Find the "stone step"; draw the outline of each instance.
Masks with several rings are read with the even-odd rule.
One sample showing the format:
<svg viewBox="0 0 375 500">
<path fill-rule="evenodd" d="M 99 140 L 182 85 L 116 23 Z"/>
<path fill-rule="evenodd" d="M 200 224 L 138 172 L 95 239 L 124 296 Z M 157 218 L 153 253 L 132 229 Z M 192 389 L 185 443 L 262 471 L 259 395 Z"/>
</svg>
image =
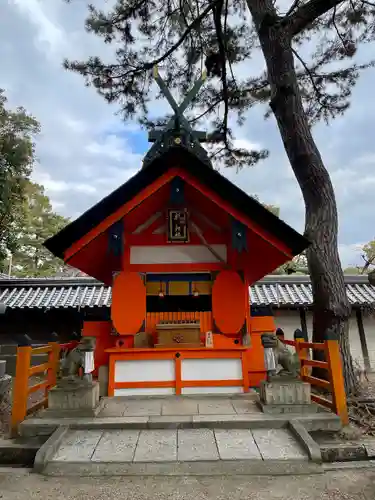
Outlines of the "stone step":
<svg viewBox="0 0 375 500">
<path fill-rule="evenodd" d="M 35 438 L 27 438 L 5 439 L 0 439 L 0 466 L 20 466 L 29 467 L 33 466 L 35 457 L 41 446 L 45 443 L 46 439 L 45 437 L 39 437 Z"/>
<path fill-rule="evenodd" d="M 72 475 L 200 475 L 285 474 L 309 474 L 323 472 L 320 456 L 312 454 L 310 449 L 296 435 L 292 429 L 222 429 L 218 428 L 180 429 L 74 430 L 67 427 L 60 427 L 41 448 L 37 454 L 34 467 L 36 472 L 57 476 Z"/>
<path fill-rule="evenodd" d="M 277 429 L 286 427 L 291 420 L 299 420 L 308 431 L 329 430 L 338 432 L 341 428 L 341 421 L 335 414 L 325 413 L 302 414 L 290 414 L 270 415 L 259 413 L 214 415 L 164 415 L 134 416 L 78 418 L 28 418 L 19 425 L 19 434 L 24 437 L 43 436 L 49 436 L 61 425 L 69 426 L 73 429 L 88 430 L 155 429 L 203 428 L 244 429 Z"/>
</svg>

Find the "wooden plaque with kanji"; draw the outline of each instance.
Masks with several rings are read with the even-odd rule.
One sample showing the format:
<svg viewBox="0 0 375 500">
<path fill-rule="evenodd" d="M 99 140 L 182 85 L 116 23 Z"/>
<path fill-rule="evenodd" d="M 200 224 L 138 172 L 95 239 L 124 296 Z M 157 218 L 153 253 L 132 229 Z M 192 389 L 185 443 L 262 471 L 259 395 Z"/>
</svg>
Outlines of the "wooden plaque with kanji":
<svg viewBox="0 0 375 500">
<path fill-rule="evenodd" d="M 179 210 L 173 209 L 168 209 L 168 233 L 167 237 L 169 243 L 176 242 L 189 242 L 188 217 L 188 213 L 186 209 Z"/>
</svg>

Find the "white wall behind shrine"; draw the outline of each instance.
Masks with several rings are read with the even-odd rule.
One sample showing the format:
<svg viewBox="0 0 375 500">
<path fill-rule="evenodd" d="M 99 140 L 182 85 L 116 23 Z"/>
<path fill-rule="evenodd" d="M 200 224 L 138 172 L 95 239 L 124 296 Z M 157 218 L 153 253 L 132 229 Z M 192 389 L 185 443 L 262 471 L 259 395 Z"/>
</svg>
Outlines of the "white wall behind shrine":
<svg viewBox="0 0 375 500">
<path fill-rule="evenodd" d="M 276 326 L 283 329 L 287 339 L 293 339 L 294 330 L 301 327 L 300 316 L 298 310 L 283 310 L 281 309 L 274 312 Z M 351 315 L 349 325 L 349 336 L 352 356 L 359 364 L 363 366 L 363 359 L 356 318 L 355 311 Z M 372 316 L 367 316 L 363 315 L 363 321 L 364 327 L 371 365 L 375 371 L 375 318 Z M 312 314 L 310 311 L 306 311 L 306 318 L 309 340 L 311 340 L 312 332 Z"/>
</svg>

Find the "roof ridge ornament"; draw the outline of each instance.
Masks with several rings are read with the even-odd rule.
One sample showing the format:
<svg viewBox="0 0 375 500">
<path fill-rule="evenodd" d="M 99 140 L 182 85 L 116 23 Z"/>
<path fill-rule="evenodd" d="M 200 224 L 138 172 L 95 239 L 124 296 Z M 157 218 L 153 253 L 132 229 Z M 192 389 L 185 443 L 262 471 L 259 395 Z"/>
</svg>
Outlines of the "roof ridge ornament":
<svg viewBox="0 0 375 500">
<path fill-rule="evenodd" d="M 159 73 L 158 67 L 154 65 L 153 72 L 153 77 L 173 110 L 174 114 L 165 125 L 163 130 L 151 130 L 148 135 L 148 140 L 153 143 L 152 147 L 148 151 L 144 159 L 142 168 L 145 168 L 157 158 L 164 154 L 167 150 L 173 147 L 181 147 L 195 154 L 199 159 L 212 168 L 212 165 L 206 150 L 200 144 L 207 141 L 208 137 L 206 132 L 193 130 L 189 122 L 183 114 L 196 96 L 203 85 L 207 77 L 206 71 L 203 71 L 200 77 L 194 84 L 179 106 Z"/>
</svg>

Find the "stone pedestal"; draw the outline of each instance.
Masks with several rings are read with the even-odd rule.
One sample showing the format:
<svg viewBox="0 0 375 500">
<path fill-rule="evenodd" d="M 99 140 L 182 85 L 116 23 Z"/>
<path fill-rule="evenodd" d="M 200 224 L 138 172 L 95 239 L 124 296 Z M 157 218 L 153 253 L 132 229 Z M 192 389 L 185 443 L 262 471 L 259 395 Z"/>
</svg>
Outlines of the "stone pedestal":
<svg viewBox="0 0 375 500">
<path fill-rule="evenodd" d="M 95 417 L 100 410 L 99 395 L 99 383 L 95 381 L 90 383 L 78 381 L 69 382 L 65 381 L 50 389 L 48 396 L 48 408 L 41 415 L 47 418 L 60 417 L 64 418 L 85 417 Z"/>
<path fill-rule="evenodd" d="M 12 404 L 11 392 L 12 382 L 12 377 L 6 374 L 2 375 L 4 376 L 0 376 L 0 432 L 7 433 L 9 429 L 11 410 Z"/>
<path fill-rule="evenodd" d="M 3 378 L 6 374 L 6 360 L 0 360 L 0 379 Z"/>
<path fill-rule="evenodd" d="M 104 397 L 108 396 L 108 389 L 109 373 L 109 369 L 107 365 L 103 365 L 99 367 L 98 372 L 98 380 L 100 388 L 100 397 Z"/>
<path fill-rule="evenodd" d="M 260 387 L 260 405 L 264 413 L 274 414 L 287 413 L 309 413 L 317 411 L 317 406 L 311 402 L 311 388 L 309 383 L 294 379 L 288 380 L 277 379 L 269 382 L 262 380 Z"/>
</svg>

